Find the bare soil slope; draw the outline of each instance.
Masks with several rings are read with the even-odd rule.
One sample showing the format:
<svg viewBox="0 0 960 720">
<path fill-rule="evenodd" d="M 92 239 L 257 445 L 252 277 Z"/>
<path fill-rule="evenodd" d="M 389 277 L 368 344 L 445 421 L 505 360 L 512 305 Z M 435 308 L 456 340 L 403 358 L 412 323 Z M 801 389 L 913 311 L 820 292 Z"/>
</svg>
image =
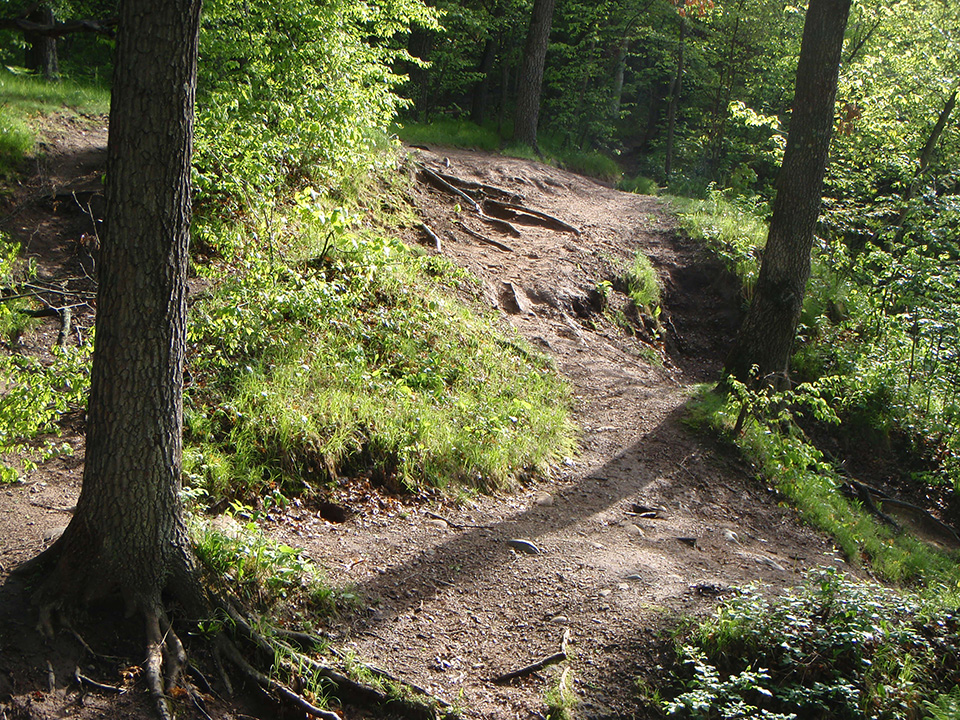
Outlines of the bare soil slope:
<svg viewBox="0 0 960 720">
<path fill-rule="evenodd" d="M 358 614 L 330 622 L 326 630 L 343 649 L 425 687 L 460 708 L 465 717 L 538 718 L 544 714 L 544 694 L 561 669 L 555 666 L 500 685 L 490 679 L 558 651 L 565 635 L 580 718 L 645 717 L 635 693 L 635 676 L 655 674 L 664 636 L 679 614 L 706 612 L 729 589 L 756 581 L 772 589 L 795 583 L 803 568 L 840 562 L 831 544 L 804 526 L 742 465 L 685 429 L 682 409 L 693 384 L 713 378 L 740 316 L 737 289 L 718 265 L 678 233 L 659 199 L 617 192 L 585 178 L 538 163 L 458 150 L 417 152 L 417 162 L 457 178 L 493 185 L 521 196 L 524 205 L 575 225 L 579 234 L 515 221 L 519 235 L 505 234 L 473 217 L 455 197 L 426 184 L 417 184 L 414 198 L 443 253 L 482 280 L 487 299 L 520 334 L 552 357 L 573 388 L 581 449 L 548 479 L 507 494 L 447 505 L 398 500 L 357 503 L 346 523 L 331 524 L 313 509 L 291 506 L 266 528 L 273 536 L 300 547 L 327 569 L 332 583 L 355 586 L 363 602 Z M 118 668 L 141 662 L 136 637 L 123 659 L 91 655 L 68 629 L 50 646 L 39 642 L 20 582 L 6 578 L 10 569 L 38 552 L 65 525 L 79 490 L 83 424 L 77 419 L 64 432 L 77 453 L 42 466 L 22 484 L 0 490 L 0 711 L 7 717 L 143 717 L 146 705 L 142 686 L 118 699 L 94 693 L 80 699 L 72 676 L 77 663 L 113 683 Z M 23 243 L 40 264 L 43 277 L 81 294 L 90 265 L 91 218 L 63 204 L 63 188 L 93 189 L 88 183 L 106 134 L 87 128 L 51 136 L 49 151 L 33 182 L 2 213 L 2 229 Z M 665 288 L 661 338 L 627 303 L 618 280 L 638 249 L 649 255 Z M 53 319 L 12 351 L 41 353 L 55 341 L 58 325 Z M 85 639 L 99 652 L 115 652 L 123 637 L 140 631 L 117 624 L 115 635 Z M 276 717 L 277 713 L 222 705 L 210 713 L 217 718 Z M 80 332 L 92 322 L 92 309 L 76 294 Z M 639 336 L 629 336 L 610 320 L 619 309 Z M 459 222 L 511 249 L 500 249 L 465 232 Z M 418 228 L 407 240 L 435 244 Z"/>
</svg>

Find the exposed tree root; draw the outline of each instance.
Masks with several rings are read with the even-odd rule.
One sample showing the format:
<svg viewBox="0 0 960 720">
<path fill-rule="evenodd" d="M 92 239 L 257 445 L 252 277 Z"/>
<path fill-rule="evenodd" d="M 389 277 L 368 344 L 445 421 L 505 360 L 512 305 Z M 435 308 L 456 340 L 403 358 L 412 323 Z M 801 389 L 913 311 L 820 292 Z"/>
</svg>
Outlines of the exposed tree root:
<svg viewBox="0 0 960 720">
<path fill-rule="evenodd" d="M 551 229 L 569 232 L 577 236 L 581 235 L 580 230 L 574 226 L 560 219 L 546 213 L 515 203 L 502 202 L 495 200 L 485 200 L 484 205 L 485 211 L 490 215 L 506 220 L 519 220 Z"/>
<path fill-rule="evenodd" d="M 472 237 L 506 252 L 513 252 L 513 248 L 510 246 L 493 239 L 489 238 L 470 228 L 464 222 L 457 222 L 456 225 L 460 227 L 465 232 Z"/>
<path fill-rule="evenodd" d="M 437 174 L 440 178 L 464 191 L 481 197 L 494 199 L 509 203 L 522 203 L 524 199 L 521 195 L 503 189 L 495 186 L 469 181 L 450 175 L 438 172 Z"/>
<path fill-rule="evenodd" d="M 270 629 L 276 636 L 269 638 L 259 632 L 228 602 L 223 602 L 223 608 L 241 635 L 252 643 L 266 656 L 272 659 L 279 654 L 281 664 L 294 674 L 306 671 L 322 680 L 347 699 L 365 706 L 389 707 L 395 712 L 414 718 L 431 718 L 436 716 L 438 707 L 444 717 L 456 717 L 451 705 L 418 686 L 399 679 L 376 667 L 359 663 L 355 664 L 376 678 L 386 681 L 395 688 L 395 692 L 385 691 L 373 685 L 357 681 L 335 668 L 297 651 L 293 646 L 279 638 L 284 637 L 300 646 L 315 645 L 321 642 L 320 638 L 303 633 Z M 295 695 L 305 702 L 304 698 L 285 686 L 282 691 L 257 681 L 261 686 L 275 692 L 284 700 L 295 702 L 287 693 Z M 225 657 L 234 663 L 236 646 L 232 650 L 226 647 L 219 647 Z M 242 671 L 250 677 L 246 669 L 241 667 Z"/>
<path fill-rule="evenodd" d="M 521 236 L 520 231 L 510 223 L 503 219 L 492 217 L 486 214 L 480 204 L 473 198 L 463 191 L 453 185 L 436 173 L 426 168 L 421 168 L 418 175 L 424 181 L 436 188 L 457 198 L 473 209 L 477 216 L 484 222 L 507 234 L 517 237 Z"/>
<path fill-rule="evenodd" d="M 319 708 L 315 706 L 300 695 L 276 680 L 262 673 L 249 664 L 232 642 L 222 636 L 217 643 L 221 652 L 248 677 L 266 690 L 274 693 L 279 696 L 285 701 L 313 716 L 327 720 L 342 720 L 337 713 Z"/>
</svg>

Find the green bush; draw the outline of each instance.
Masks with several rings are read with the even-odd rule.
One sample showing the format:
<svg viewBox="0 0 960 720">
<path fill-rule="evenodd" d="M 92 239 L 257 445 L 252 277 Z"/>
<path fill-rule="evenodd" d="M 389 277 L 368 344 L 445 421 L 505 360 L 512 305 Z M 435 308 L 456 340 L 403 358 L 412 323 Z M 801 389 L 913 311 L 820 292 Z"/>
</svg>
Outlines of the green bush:
<svg viewBox="0 0 960 720">
<path fill-rule="evenodd" d="M 949 714 L 960 672 L 960 617 L 955 612 L 931 609 L 913 594 L 844 578 L 838 571 L 813 570 L 804 585 L 770 599 L 756 589 L 748 589 L 723 603 L 715 616 L 698 627 L 679 651 L 685 670 L 682 690 L 662 705 L 667 714 L 693 718 L 752 718 L 909 719 L 919 717 L 924 707 L 930 713 L 929 697 L 939 698 L 935 707 Z"/>
</svg>

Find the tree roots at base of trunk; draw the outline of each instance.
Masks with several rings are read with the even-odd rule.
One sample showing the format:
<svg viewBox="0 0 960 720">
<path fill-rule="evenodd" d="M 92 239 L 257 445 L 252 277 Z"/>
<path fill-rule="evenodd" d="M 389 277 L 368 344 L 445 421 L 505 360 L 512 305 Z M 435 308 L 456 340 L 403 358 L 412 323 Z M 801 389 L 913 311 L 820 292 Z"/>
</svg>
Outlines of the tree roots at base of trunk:
<svg viewBox="0 0 960 720">
<path fill-rule="evenodd" d="M 343 671 L 306 653 L 320 644 L 320 639 L 300 632 L 266 627 L 265 631 L 258 630 L 259 622 L 251 620 L 232 600 L 208 591 L 191 571 L 170 574 L 167 589 L 193 619 L 218 616 L 224 618 L 224 628 L 212 641 L 212 653 L 228 696 L 233 694 L 233 685 L 220 659 L 228 661 L 244 679 L 254 683 L 275 700 L 322 720 L 340 720 L 338 713 L 315 706 L 309 687 L 301 687 L 303 674 L 313 678 L 318 690 L 360 707 L 388 708 L 394 714 L 417 719 L 457 716 L 451 705 L 416 685 L 399 679 L 380 669 L 357 662 L 337 662 L 349 668 Z M 144 621 L 147 656 L 142 664 L 144 680 L 159 720 L 174 720 L 173 698 L 188 698 L 201 716 L 209 720 L 203 696 L 215 695 L 203 676 L 190 665 L 186 651 L 159 599 L 155 602 L 141 600 L 131 607 L 140 613 Z M 84 605 L 82 589 L 88 588 L 91 573 L 86 573 L 78 595 L 76 586 L 66 587 L 56 571 L 64 548 L 58 543 L 17 570 L 17 574 L 45 575 L 35 598 L 40 601 L 38 630 L 48 638 L 54 635 L 54 613 L 62 614 L 67 607 Z M 365 682 L 350 677 L 350 666 L 372 680 Z M 291 679 L 287 684 L 278 679 L 274 669 Z M 252 646 L 254 653 L 243 652 L 240 645 Z M 198 679 L 202 692 L 195 687 L 189 676 Z M 96 688 L 97 682 L 89 679 L 86 685 Z"/>
</svg>

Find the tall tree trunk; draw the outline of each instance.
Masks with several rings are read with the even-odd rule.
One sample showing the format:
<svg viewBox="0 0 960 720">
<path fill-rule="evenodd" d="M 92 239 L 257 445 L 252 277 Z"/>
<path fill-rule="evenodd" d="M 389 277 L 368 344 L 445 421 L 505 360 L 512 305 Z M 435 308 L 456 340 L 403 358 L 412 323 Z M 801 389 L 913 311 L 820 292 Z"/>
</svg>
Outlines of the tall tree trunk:
<svg viewBox="0 0 960 720">
<path fill-rule="evenodd" d="M 752 303 L 726 362 L 725 372 L 745 382 L 750 379 L 752 366 L 758 367 L 758 381 L 776 384 L 786 383 L 789 360 L 801 311 L 806 284 L 810 273 L 811 251 L 820 208 L 822 187 L 834 120 L 834 108 L 842 46 L 851 0 L 809 0 L 797 72 L 796 88 L 788 139 L 780 172 L 768 238 Z"/>
<path fill-rule="evenodd" d="M 54 80 L 59 78 L 59 72 L 56 37 L 44 33 L 24 32 L 24 38 L 27 43 L 25 54 L 25 65 L 27 69 L 38 73 L 48 80 Z M 55 21 L 54 11 L 49 7 L 43 6 L 37 8 L 27 16 L 28 21 L 47 26 L 52 26 Z"/>
<path fill-rule="evenodd" d="M 542 84 L 545 63 L 556 0 L 534 0 L 531 18 L 520 73 L 514 133 L 514 140 L 536 148 Z"/>
<path fill-rule="evenodd" d="M 686 24 L 685 19 L 682 15 L 680 19 L 676 75 L 670 85 L 667 124 L 667 134 L 664 172 L 667 182 L 671 178 L 677 108 L 682 90 L 682 81 L 684 69 L 684 57 Z"/>
<path fill-rule="evenodd" d="M 479 70 L 481 78 L 474 87 L 471 109 L 471 121 L 479 125 L 483 123 L 486 118 L 489 101 L 491 75 L 496 57 L 496 43 L 493 38 L 488 38 L 485 43 Z"/>
<path fill-rule="evenodd" d="M 119 591 L 130 607 L 157 621 L 162 591 L 192 588 L 193 563 L 179 497 L 182 451 L 182 380 L 185 346 L 187 257 L 191 206 L 190 179 L 200 0 L 126 0 L 122 1 L 113 85 L 108 147 L 105 228 L 100 259 L 96 330 L 83 483 L 74 518 L 58 542 L 46 553 L 55 564 L 46 582 L 46 592 L 62 601 L 85 602 Z"/>
<path fill-rule="evenodd" d="M 610 109 L 612 118 L 615 122 L 619 119 L 625 75 L 626 63 L 629 47 L 629 40 L 625 37 L 619 43 L 617 50 L 616 62 L 614 68 L 614 74 Z"/>
</svg>

